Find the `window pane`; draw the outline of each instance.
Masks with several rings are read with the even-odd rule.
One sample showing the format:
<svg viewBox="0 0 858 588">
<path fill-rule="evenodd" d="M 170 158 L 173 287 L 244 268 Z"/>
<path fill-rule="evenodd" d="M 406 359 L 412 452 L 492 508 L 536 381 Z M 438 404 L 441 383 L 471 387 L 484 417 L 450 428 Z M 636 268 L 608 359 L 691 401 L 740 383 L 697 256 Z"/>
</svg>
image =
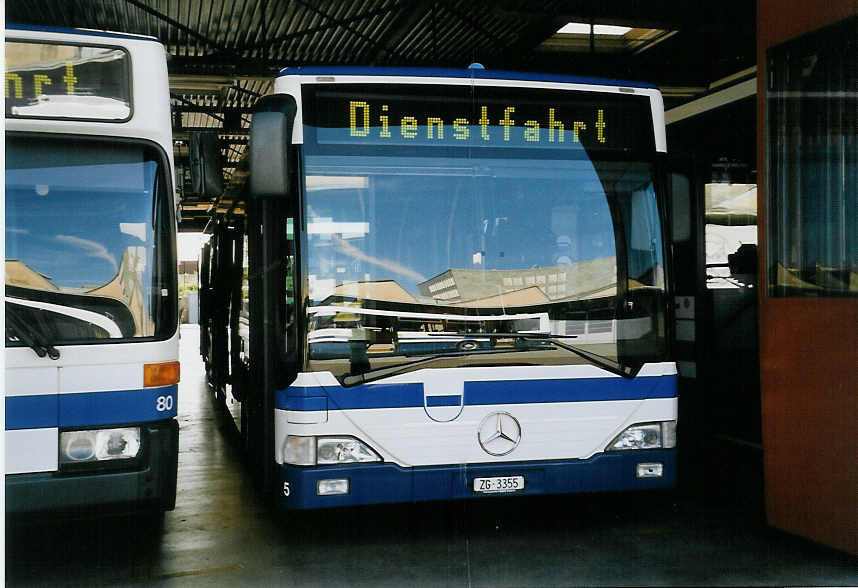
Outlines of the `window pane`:
<svg viewBox="0 0 858 588">
<path fill-rule="evenodd" d="M 705 185 L 705 234 L 707 289 L 737 289 L 755 286 L 757 269 L 757 184 L 731 183 L 711 183 Z"/>
<path fill-rule="evenodd" d="M 6 296 L 23 321 L 39 320 L 56 343 L 97 339 L 157 336 L 166 326 L 158 309 L 167 301 L 162 292 L 175 278 L 175 263 L 157 258 L 166 254 L 164 229 L 172 230 L 172 222 L 158 220 L 164 212 L 162 171 L 155 153 L 143 145 L 95 141 L 78 141 L 72 146 L 64 139 L 41 139 L 19 136 L 7 139 L 5 187 L 6 243 Z"/>
<path fill-rule="evenodd" d="M 574 340 L 574 346 L 610 362 L 626 365 L 663 357 L 664 255 L 653 168 L 646 151 L 653 146 L 652 127 L 645 102 L 526 89 L 477 89 L 474 97 L 467 86 L 437 87 L 429 97 L 424 87 L 399 85 L 364 96 L 362 87 L 304 91 L 304 199 L 307 239 L 304 249 L 310 307 L 308 342 L 312 369 L 324 369 L 338 376 L 399 364 L 405 357 L 479 350 L 483 355 L 452 357 L 443 365 L 563 365 L 580 360 L 573 352 L 538 338 L 550 334 Z M 468 126 L 468 115 L 483 122 Z"/>
<path fill-rule="evenodd" d="M 831 28 L 771 49 L 768 54 L 769 87 L 768 92 L 768 183 L 770 228 L 768 270 L 769 294 L 775 296 L 858 296 L 858 195 L 856 136 L 858 105 L 858 63 L 855 32 L 857 19 L 853 18 Z"/>
</svg>

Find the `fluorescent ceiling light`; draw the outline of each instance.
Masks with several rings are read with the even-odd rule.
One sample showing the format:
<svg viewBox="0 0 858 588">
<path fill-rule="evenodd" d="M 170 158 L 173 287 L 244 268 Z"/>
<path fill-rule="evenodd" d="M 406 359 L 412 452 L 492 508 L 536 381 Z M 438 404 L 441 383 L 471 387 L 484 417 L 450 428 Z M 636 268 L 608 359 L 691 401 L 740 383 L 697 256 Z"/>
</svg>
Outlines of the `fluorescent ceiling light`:
<svg viewBox="0 0 858 588">
<path fill-rule="evenodd" d="M 632 29 L 630 27 L 607 25 L 601 25 L 597 24 L 593 26 L 593 33 L 597 35 L 622 36 Z M 557 31 L 558 34 L 590 34 L 590 25 L 586 23 L 573 23 L 569 22 Z"/>
</svg>

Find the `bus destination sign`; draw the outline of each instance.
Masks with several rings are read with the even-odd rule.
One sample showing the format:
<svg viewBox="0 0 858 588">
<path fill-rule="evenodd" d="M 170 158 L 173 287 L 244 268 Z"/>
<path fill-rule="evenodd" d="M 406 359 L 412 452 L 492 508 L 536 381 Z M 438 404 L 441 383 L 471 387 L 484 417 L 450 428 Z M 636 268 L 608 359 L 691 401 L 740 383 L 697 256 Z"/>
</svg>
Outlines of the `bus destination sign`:
<svg viewBox="0 0 858 588">
<path fill-rule="evenodd" d="M 5 110 L 7 117 L 26 118 L 64 118 L 115 121 L 127 120 L 131 114 L 130 58 L 123 48 L 88 46 L 41 42 L 6 41 Z"/>
<path fill-rule="evenodd" d="M 473 147 L 499 147 L 610 150 L 654 149 L 652 117 L 648 97 L 619 95 L 506 88 L 479 88 L 481 94 L 474 97 L 447 95 L 408 95 L 413 87 L 391 86 L 389 95 L 374 91 L 369 95 L 365 88 L 355 93 L 319 91 L 316 97 L 316 139 L 319 144 Z"/>
</svg>

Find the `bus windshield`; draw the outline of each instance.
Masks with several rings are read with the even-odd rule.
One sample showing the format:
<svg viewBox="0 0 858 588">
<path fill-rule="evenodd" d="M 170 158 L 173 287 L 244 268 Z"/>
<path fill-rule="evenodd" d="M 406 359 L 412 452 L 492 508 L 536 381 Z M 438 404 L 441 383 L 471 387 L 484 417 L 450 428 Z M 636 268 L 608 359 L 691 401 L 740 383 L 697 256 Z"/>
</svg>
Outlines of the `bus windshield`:
<svg viewBox="0 0 858 588">
<path fill-rule="evenodd" d="M 9 134 L 6 143 L 6 263 L 6 309 L 15 315 L 17 324 L 37 325 L 39 332 L 53 344 L 110 339 L 130 339 L 166 336 L 175 329 L 175 268 L 169 263 L 173 228 L 162 160 L 154 148 L 133 143 Z M 20 334 L 7 328 L 7 345 L 21 343 Z"/>
<path fill-rule="evenodd" d="M 543 143 L 531 145 L 520 128 L 520 143 L 502 144 L 510 107 L 481 110 L 479 102 L 471 109 L 492 124 L 471 125 L 468 146 L 431 144 L 427 127 L 416 114 L 413 131 L 422 144 L 387 145 L 378 139 L 359 148 L 336 139 L 335 129 L 305 127 L 305 209 L 310 316 L 309 347 L 313 367 L 344 375 L 394 365 L 405 357 L 450 352 L 454 365 L 545 364 L 579 363 L 583 360 L 552 344 L 549 335 L 616 363 L 655 361 L 664 357 L 664 255 L 651 154 L 629 149 L 589 149 L 583 139 L 584 125 L 594 127 L 598 117 L 581 125 L 582 140 L 561 145 Z M 542 105 L 530 97 L 527 115 L 537 116 Z M 500 143 L 479 144 L 482 132 Z M 395 138 L 403 132 L 389 122 L 388 131 Z M 360 109 L 356 110 L 358 135 L 362 132 Z M 638 124 L 652 129 L 651 119 L 643 118 Z M 456 113 L 442 114 L 436 118 L 450 120 Z M 330 124 L 317 114 L 317 125 Z"/>
</svg>

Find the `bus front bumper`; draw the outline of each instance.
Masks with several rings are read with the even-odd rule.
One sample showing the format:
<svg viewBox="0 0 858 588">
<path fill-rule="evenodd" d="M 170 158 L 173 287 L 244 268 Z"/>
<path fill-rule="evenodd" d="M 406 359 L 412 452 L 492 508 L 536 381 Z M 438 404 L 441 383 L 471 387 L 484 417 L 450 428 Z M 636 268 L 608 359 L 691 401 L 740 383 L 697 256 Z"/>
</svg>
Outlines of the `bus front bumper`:
<svg viewBox="0 0 858 588">
<path fill-rule="evenodd" d="M 303 467 L 285 465 L 279 466 L 278 506 L 288 509 L 307 509 L 387 503 L 473 498 L 495 496 L 557 494 L 591 492 L 649 490 L 676 487 L 677 476 L 676 449 L 603 453 L 586 460 L 570 460 L 473 464 L 404 468 L 390 463 L 351 464 L 340 466 Z M 523 477 L 523 489 L 507 492 L 480 493 L 474 490 L 474 478 Z M 322 496 L 318 494 L 320 481 L 347 480 L 348 493 Z M 661 464 L 661 476 L 638 477 L 638 465 Z"/>
<path fill-rule="evenodd" d="M 81 511 L 89 508 L 114 509 L 121 511 L 152 510 L 172 510 L 175 506 L 178 447 L 178 422 L 174 419 L 167 421 L 143 425 L 144 450 L 139 461 L 134 462 L 133 469 L 115 469 L 104 471 L 65 473 L 55 472 L 7 475 L 5 479 L 5 501 L 7 514 L 70 511 Z"/>
</svg>

